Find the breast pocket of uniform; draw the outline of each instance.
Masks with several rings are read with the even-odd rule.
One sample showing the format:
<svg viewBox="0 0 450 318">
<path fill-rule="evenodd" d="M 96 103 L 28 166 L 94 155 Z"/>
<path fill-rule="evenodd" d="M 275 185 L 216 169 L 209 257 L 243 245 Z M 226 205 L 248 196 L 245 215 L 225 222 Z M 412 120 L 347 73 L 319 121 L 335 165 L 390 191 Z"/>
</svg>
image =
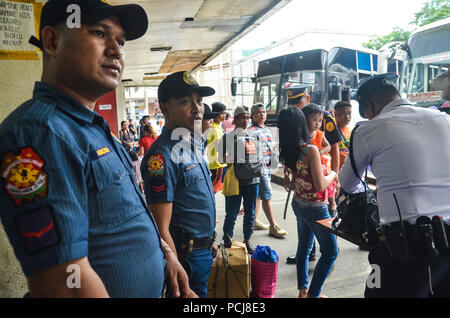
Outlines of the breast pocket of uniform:
<svg viewBox="0 0 450 318">
<path fill-rule="evenodd" d="M 95 205 L 93 218 L 95 222 L 104 223 L 115 223 L 122 222 L 132 217 L 136 214 L 134 199 L 138 202 L 139 198 L 136 196 L 133 185 L 131 181 L 130 174 L 118 157 L 113 152 L 92 162 L 92 169 L 94 176 L 96 188 L 97 192 L 95 196 Z"/>
<path fill-rule="evenodd" d="M 202 188 L 206 190 L 205 186 L 206 186 L 205 180 L 202 171 L 201 167 L 197 164 L 191 164 L 193 165 L 188 165 L 183 169 L 184 171 L 184 183 L 187 188 Z"/>
</svg>

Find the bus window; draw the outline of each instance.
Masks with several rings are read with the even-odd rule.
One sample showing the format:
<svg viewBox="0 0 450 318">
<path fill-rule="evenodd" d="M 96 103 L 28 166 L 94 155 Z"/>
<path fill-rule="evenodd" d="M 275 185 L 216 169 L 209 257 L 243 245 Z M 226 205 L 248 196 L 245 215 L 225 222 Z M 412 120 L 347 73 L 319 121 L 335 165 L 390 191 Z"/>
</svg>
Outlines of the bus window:
<svg viewBox="0 0 450 318">
<path fill-rule="evenodd" d="M 263 105 L 266 105 L 267 114 L 276 114 L 277 104 L 277 100 L 276 95 L 277 97 L 277 91 L 278 85 L 273 83 L 271 83 L 270 86 L 270 91 L 271 101 Z"/>
<path fill-rule="evenodd" d="M 415 67 L 412 84 L 412 89 L 415 93 L 419 93 L 424 92 L 424 65 L 422 64 L 416 64 Z"/>
<path fill-rule="evenodd" d="M 365 53 L 361 52 L 357 52 L 358 66 L 358 70 L 366 71 L 371 72 L 372 70 L 371 62 L 371 58 L 370 54 Z"/>
</svg>

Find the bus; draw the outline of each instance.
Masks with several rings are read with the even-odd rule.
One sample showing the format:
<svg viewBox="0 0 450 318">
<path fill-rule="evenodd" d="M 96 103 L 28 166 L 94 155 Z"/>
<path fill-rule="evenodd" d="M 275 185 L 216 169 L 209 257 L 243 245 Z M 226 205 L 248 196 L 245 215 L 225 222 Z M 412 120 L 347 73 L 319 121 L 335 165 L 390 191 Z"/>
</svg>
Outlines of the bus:
<svg viewBox="0 0 450 318">
<path fill-rule="evenodd" d="M 328 51 L 319 49 L 293 53 L 264 60 L 259 63 L 255 80 L 254 103 L 262 103 L 266 106 L 267 116 L 266 126 L 276 126 L 278 113 L 287 105 L 287 98 L 286 89 L 293 85 L 306 84 L 311 86 L 311 102 L 324 106 L 327 110 L 332 108 L 337 101 L 342 100 L 351 101 L 352 94 L 361 80 L 378 73 L 378 52 L 370 49 L 353 49 L 342 47 L 335 47 Z M 391 71 L 400 69 L 402 61 L 388 61 Z M 358 111 L 354 111 L 353 123 L 361 120 Z"/>
<path fill-rule="evenodd" d="M 399 88 L 401 96 L 408 99 L 414 104 L 419 107 L 429 107 L 434 106 L 438 108 L 444 104 L 448 98 L 448 91 L 446 96 L 445 91 L 450 89 L 444 83 L 448 84 L 448 76 L 446 81 L 440 81 L 440 77 L 447 72 L 449 72 L 450 62 L 450 17 L 427 25 L 418 29 L 410 35 L 408 41 L 404 44 L 403 48 L 407 53 L 405 60 Z"/>
</svg>

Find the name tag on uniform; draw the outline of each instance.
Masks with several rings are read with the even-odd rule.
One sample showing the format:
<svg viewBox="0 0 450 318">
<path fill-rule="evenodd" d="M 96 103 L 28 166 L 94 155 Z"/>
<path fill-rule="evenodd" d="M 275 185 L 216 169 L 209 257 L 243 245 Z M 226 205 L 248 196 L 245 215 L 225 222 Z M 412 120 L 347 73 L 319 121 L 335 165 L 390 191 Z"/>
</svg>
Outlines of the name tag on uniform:
<svg viewBox="0 0 450 318">
<path fill-rule="evenodd" d="M 192 169 L 196 167 L 196 164 L 193 164 L 189 166 L 186 168 L 186 171 L 190 171 Z"/>
<path fill-rule="evenodd" d="M 105 147 L 94 151 L 91 151 L 89 154 L 91 160 L 93 161 L 98 159 L 112 152 L 111 151 L 108 147 L 107 147 Z"/>
</svg>

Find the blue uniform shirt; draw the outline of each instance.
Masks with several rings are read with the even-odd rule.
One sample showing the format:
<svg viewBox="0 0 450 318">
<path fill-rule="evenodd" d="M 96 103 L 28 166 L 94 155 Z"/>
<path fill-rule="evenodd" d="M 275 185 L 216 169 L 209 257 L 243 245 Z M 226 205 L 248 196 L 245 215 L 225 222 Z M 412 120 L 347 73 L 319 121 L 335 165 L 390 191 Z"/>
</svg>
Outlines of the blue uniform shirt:
<svg viewBox="0 0 450 318">
<path fill-rule="evenodd" d="M 102 117 L 54 87 L 38 82 L 35 87 L 33 99 L 26 102 L 13 112 L 0 126 L 1 177 L 0 182 L 0 216 L 5 229 L 26 276 L 30 276 L 52 266 L 87 256 L 92 267 L 102 280 L 111 297 L 160 297 L 163 287 L 165 272 L 165 261 L 156 224 L 147 207 L 136 183 L 130 159 L 120 142 L 110 133 L 109 127 Z"/>
<path fill-rule="evenodd" d="M 171 226 L 187 229 L 194 233 L 195 238 L 202 238 L 211 237 L 214 233 L 216 219 L 215 198 L 212 186 L 208 164 L 202 156 L 202 143 L 191 137 L 189 142 L 180 137 L 175 140 L 171 140 L 172 131 L 163 126 L 162 132 L 149 149 L 142 160 L 141 171 L 144 182 L 144 186 L 147 203 L 172 202 L 172 211 Z"/>
</svg>

